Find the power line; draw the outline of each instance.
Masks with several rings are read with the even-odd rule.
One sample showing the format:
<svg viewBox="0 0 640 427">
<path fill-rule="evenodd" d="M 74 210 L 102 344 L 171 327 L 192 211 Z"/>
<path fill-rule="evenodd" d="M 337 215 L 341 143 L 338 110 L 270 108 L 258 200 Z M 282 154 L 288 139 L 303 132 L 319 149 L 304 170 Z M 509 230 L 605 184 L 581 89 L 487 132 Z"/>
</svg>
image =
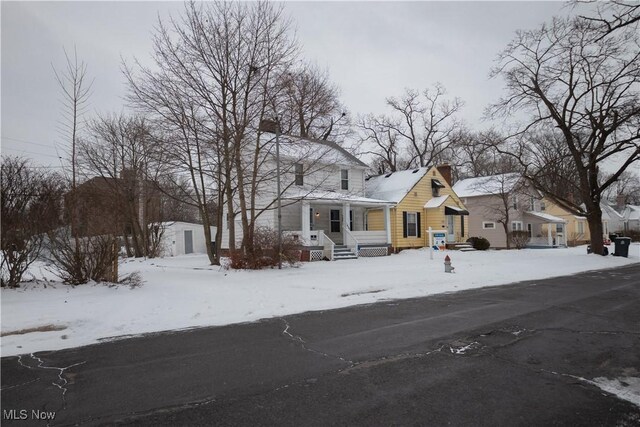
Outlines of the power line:
<svg viewBox="0 0 640 427">
<path fill-rule="evenodd" d="M 16 138 L 4 136 L 1 136 L 0 138 L 4 140 L 8 140 L 25 143 L 44 147 L 48 148 L 52 148 L 54 146 L 27 140 Z"/>
<path fill-rule="evenodd" d="M 55 155 L 43 153 L 39 153 L 26 150 L 22 150 L 14 147 L 3 147 L 3 150 L 8 149 L 17 151 L 22 153 L 36 155 L 50 157 L 58 159 L 62 159 L 62 157 Z"/>
</svg>

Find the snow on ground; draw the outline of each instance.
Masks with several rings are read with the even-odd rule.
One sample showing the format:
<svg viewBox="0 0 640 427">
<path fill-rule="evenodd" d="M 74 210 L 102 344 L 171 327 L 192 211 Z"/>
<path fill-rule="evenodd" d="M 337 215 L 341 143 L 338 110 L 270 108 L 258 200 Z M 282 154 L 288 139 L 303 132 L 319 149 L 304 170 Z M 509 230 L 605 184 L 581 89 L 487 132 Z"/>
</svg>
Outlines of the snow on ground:
<svg viewBox="0 0 640 427">
<path fill-rule="evenodd" d="M 109 287 L 103 284 L 90 284 L 73 287 L 56 282 L 25 284 L 20 290 L 1 289 L 1 356 L 8 356 L 46 350 L 55 350 L 95 343 L 108 338 L 167 330 L 246 322 L 314 310 L 328 309 L 393 299 L 409 298 L 570 274 L 590 270 L 616 267 L 640 261 L 640 244 L 632 244 L 629 258 L 587 255 L 585 246 L 577 248 L 473 252 L 443 251 L 434 253 L 434 260 L 429 260 L 429 250 L 407 250 L 393 256 L 331 262 L 302 263 L 299 267 L 257 271 L 228 271 L 208 265 L 206 255 L 189 255 L 170 258 L 146 260 L 129 260 L 121 266 L 121 273 L 141 272 L 145 283 L 140 287 L 132 289 L 126 286 Z M 446 254 L 450 255 L 455 274 L 444 273 L 443 259 Z M 40 266 L 31 272 L 37 277 L 47 276 Z"/>
</svg>

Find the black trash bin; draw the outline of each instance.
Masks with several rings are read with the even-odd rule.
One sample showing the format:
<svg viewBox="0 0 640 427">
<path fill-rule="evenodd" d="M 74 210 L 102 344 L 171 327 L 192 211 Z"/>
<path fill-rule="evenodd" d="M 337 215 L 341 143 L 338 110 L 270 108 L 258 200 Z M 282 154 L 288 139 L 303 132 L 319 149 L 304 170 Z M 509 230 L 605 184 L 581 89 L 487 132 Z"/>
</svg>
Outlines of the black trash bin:
<svg viewBox="0 0 640 427">
<path fill-rule="evenodd" d="M 631 238 L 627 237 L 617 237 L 615 240 L 615 250 L 613 255 L 616 256 L 628 257 L 629 247 L 631 243 Z"/>
</svg>

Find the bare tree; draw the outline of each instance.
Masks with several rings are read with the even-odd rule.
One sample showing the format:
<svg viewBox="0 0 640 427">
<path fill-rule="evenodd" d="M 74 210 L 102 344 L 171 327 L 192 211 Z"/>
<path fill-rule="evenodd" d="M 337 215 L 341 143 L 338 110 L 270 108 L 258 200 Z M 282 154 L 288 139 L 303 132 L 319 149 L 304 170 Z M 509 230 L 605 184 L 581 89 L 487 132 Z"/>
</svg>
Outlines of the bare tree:
<svg viewBox="0 0 640 427">
<path fill-rule="evenodd" d="M 364 150 L 366 154 L 373 154 L 381 167 L 392 171 L 398 168 L 400 159 L 408 159 L 402 162 L 402 168 L 430 166 L 449 159 L 453 156 L 451 149 L 455 134 L 461 125 L 456 116 L 463 106 L 461 98 L 448 99 L 444 86 L 438 83 L 422 92 L 408 88 L 401 97 L 388 97 L 386 101 L 391 113 L 380 116 L 368 116 L 361 119 L 358 126 L 361 131 L 361 143 L 369 148 Z"/>
<path fill-rule="evenodd" d="M 594 0 L 576 0 L 572 2 L 573 7 L 580 4 L 597 4 L 594 16 L 587 16 L 581 15 L 580 18 L 594 23 L 601 33 L 600 37 L 604 37 L 617 31 L 624 30 L 628 27 L 640 21 L 640 4 L 636 1 L 611 0 L 606 2 L 597 2 Z"/>
<path fill-rule="evenodd" d="M 154 257 L 158 242 L 152 230 L 158 229 L 158 224 L 162 219 L 160 215 L 160 192 L 157 181 L 165 172 L 165 153 L 152 134 L 146 120 L 139 116 L 120 115 L 102 116 L 90 122 L 88 137 L 80 142 L 78 157 L 80 164 L 85 170 L 86 174 L 100 177 L 96 191 L 104 192 L 103 197 L 111 197 L 113 201 L 112 215 L 118 217 L 117 225 L 121 229 L 111 231 L 123 235 L 128 255 Z"/>
<path fill-rule="evenodd" d="M 229 217 L 230 250 L 235 246 L 235 214 L 239 211 L 243 227 L 243 241 L 250 245 L 254 219 L 255 200 L 266 153 L 262 150 L 266 142 L 255 136 L 258 124 L 266 114 L 277 115 L 275 101 L 283 88 L 277 84 L 280 76 L 288 70 L 295 56 L 297 46 L 288 36 L 289 22 L 284 19 L 282 9 L 268 3 L 238 3 L 216 2 L 204 4 L 187 3 L 182 15 L 165 23 L 160 21 L 154 39 L 154 59 L 157 71 L 136 63 L 137 72 L 128 67 L 125 71 L 131 88 L 129 100 L 139 108 L 153 116 L 158 126 L 163 127 L 175 158 L 176 170 L 182 170 L 190 175 L 202 218 L 206 238 L 210 241 L 208 210 L 211 192 L 216 194 L 218 208 L 217 224 L 223 224 L 221 206 L 226 206 Z M 218 227 L 216 242 L 220 246 L 222 227 Z M 211 263 L 218 263 L 217 258 L 209 251 Z"/>
<path fill-rule="evenodd" d="M 342 140 L 349 132 L 349 117 L 344 106 L 339 101 L 339 89 L 330 79 L 328 71 L 322 71 L 316 66 L 305 63 L 296 69 L 282 74 L 279 83 L 283 88 L 279 102 L 280 108 L 279 120 L 283 133 L 318 139 L 326 140 L 330 137 L 335 140 Z"/>
<path fill-rule="evenodd" d="M 512 116 L 516 111 L 529 114 L 529 119 L 512 135 L 511 142 L 533 132 L 556 132 L 564 148 L 558 153 L 549 153 L 546 147 L 533 141 L 520 144 L 519 151 L 512 143 L 501 147 L 502 152 L 509 153 L 527 166 L 527 175 L 537 188 L 566 210 L 577 215 L 586 215 L 591 235 L 591 245 L 594 253 L 603 254 L 601 198 L 605 191 L 614 184 L 623 172 L 640 159 L 640 52 L 638 40 L 638 23 L 633 23 L 603 38 L 599 27 L 592 21 L 575 18 L 571 19 L 556 19 L 536 30 L 519 32 L 516 37 L 501 54 L 492 75 L 505 78 L 507 95 L 493 106 L 491 112 L 495 115 Z M 575 175 L 580 201 L 557 190 L 557 182 L 539 178 L 547 169 L 557 176 L 564 170 L 556 167 L 565 160 L 570 161 L 569 176 L 563 177 L 565 182 L 572 182 Z M 599 169 L 603 161 L 617 160 L 616 170 L 608 178 L 604 178 Z M 544 165 L 541 154 L 554 158 L 554 163 Z M 539 164 L 538 170 L 528 165 Z"/>
<path fill-rule="evenodd" d="M 31 264 L 37 259 L 40 253 L 46 232 L 59 226 L 62 221 L 62 198 L 64 190 L 64 182 L 61 177 L 30 165 L 27 160 L 14 157 L 2 158 L 1 169 L 0 213 L 1 223 L 1 286 L 17 287 Z"/>
<path fill-rule="evenodd" d="M 389 117 L 383 115 L 379 116 L 370 115 L 360 118 L 358 125 L 360 132 L 360 137 L 361 147 L 365 147 L 363 154 L 373 155 L 373 167 L 380 174 L 388 172 L 393 172 L 407 168 L 410 162 L 404 146 L 400 140 L 400 135 L 394 130 L 400 126 L 398 122 L 392 123 Z"/>
</svg>

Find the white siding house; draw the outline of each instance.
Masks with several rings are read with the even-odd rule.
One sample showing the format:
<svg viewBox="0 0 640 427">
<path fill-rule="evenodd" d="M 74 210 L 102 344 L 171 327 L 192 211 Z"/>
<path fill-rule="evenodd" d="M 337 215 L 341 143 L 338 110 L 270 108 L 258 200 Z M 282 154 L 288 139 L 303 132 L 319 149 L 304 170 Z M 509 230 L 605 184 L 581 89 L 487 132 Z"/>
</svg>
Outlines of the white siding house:
<svg viewBox="0 0 640 427">
<path fill-rule="evenodd" d="M 369 167 L 337 144 L 330 141 L 310 139 L 283 135 L 280 140 L 281 198 L 281 219 L 283 233 L 293 235 L 303 249 L 303 259 L 315 260 L 341 258 L 335 254 L 339 251 L 347 257 L 386 255 L 390 240 L 390 225 L 382 231 L 366 231 L 366 209 L 381 208 L 388 210 L 392 203 L 364 197 L 365 172 Z M 257 214 L 256 225 L 277 229 L 277 190 L 275 149 L 263 164 L 263 174 L 255 204 Z M 242 236 L 242 225 L 240 216 L 236 214 L 235 221 L 236 246 L 240 245 Z M 223 229 L 222 249 L 229 249 L 229 228 L 226 222 Z M 228 218 L 225 205 L 224 217 Z"/>
</svg>

